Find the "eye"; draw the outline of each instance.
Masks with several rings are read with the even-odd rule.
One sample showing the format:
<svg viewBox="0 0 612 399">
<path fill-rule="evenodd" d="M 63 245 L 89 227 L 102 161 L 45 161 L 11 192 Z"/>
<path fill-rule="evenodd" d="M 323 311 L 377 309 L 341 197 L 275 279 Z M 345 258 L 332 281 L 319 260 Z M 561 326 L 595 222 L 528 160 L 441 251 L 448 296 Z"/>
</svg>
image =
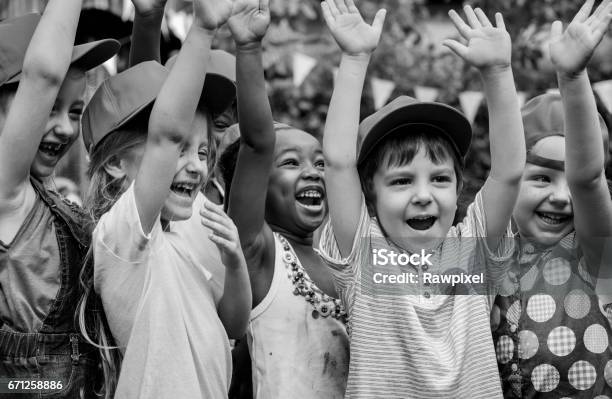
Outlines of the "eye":
<svg viewBox="0 0 612 399">
<path fill-rule="evenodd" d="M 76 109 L 71 109 L 69 113 L 70 118 L 78 121 L 81 117 L 83 113 L 83 109 L 81 108 L 74 108 Z"/>
<path fill-rule="evenodd" d="M 325 165 L 325 164 L 324 160 L 319 160 L 315 162 L 314 166 L 317 168 L 324 169 Z"/>
<path fill-rule="evenodd" d="M 291 158 L 283 160 L 279 163 L 279 166 L 283 167 L 284 166 L 291 166 L 291 167 L 295 166 L 299 166 L 299 162 L 295 159 Z"/>
<path fill-rule="evenodd" d="M 531 177 L 531 180 L 536 182 L 543 183 L 550 183 L 551 181 L 550 177 L 545 175 L 535 175 Z"/>
<path fill-rule="evenodd" d="M 452 182 L 452 180 L 451 176 L 445 175 L 437 175 L 439 176 L 435 176 L 432 178 L 432 182 L 437 183 L 448 183 Z"/>
<path fill-rule="evenodd" d="M 208 148 L 201 148 L 198 152 L 199 159 L 202 160 L 202 161 L 207 159 L 209 154 L 208 152 Z"/>
<path fill-rule="evenodd" d="M 391 180 L 389 184 L 389 185 L 394 186 L 398 186 L 407 185 L 411 183 L 412 181 L 412 179 L 405 177 L 401 177 L 403 178 L 396 178 Z"/>
<path fill-rule="evenodd" d="M 221 120 L 215 120 L 214 123 L 215 128 L 219 130 L 225 130 L 231 125 L 225 121 Z"/>
</svg>

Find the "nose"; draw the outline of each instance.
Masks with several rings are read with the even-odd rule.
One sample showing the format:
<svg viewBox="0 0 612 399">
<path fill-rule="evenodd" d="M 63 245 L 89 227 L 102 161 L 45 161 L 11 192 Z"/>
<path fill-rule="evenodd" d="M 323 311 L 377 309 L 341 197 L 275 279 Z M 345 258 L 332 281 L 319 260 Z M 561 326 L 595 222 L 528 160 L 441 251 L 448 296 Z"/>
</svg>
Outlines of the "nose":
<svg viewBox="0 0 612 399">
<path fill-rule="evenodd" d="M 71 120 L 67 112 L 63 112 L 56 114 L 53 118 L 53 131 L 55 135 L 64 141 L 69 141 L 78 134 L 78 123 Z"/>
<path fill-rule="evenodd" d="M 207 173 L 207 160 L 200 160 L 197 150 L 190 150 L 186 162 L 185 169 L 190 175 L 205 176 Z"/>
<path fill-rule="evenodd" d="M 571 203 L 571 194 L 568 186 L 566 182 L 561 182 L 554 186 L 554 190 L 550 193 L 549 197 L 549 201 L 556 206 L 561 207 L 565 207 Z"/>
<path fill-rule="evenodd" d="M 310 163 L 306 165 L 302 171 L 301 176 L 302 178 L 310 180 L 321 180 L 322 178 L 322 171 L 314 166 L 314 165 Z"/>
<path fill-rule="evenodd" d="M 432 194 L 429 186 L 426 183 L 416 184 L 415 191 L 412 197 L 411 202 L 416 205 L 427 205 L 433 201 Z"/>
</svg>

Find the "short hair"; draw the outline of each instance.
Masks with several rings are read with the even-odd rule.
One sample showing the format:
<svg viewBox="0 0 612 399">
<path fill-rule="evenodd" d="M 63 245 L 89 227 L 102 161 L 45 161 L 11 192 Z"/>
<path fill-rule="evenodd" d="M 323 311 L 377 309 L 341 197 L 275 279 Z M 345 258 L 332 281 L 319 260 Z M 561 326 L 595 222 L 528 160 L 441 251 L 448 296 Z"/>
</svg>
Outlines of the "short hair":
<svg viewBox="0 0 612 399">
<path fill-rule="evenodd" d="M 358 168 L 362 189 L 370 214 L 375 214 L 376 197 L 373 184 L 373 178 L 376 172 L 382 168 L 388 168 L 394 166 L 401 166 L 410 164 L 420 149 L 424 149 L 428 158 L 437 165 L 448 159 L 452 160 L 457 181 L 457 194 L 461 191 L 463 184 L 463 176 L 464 162 L 450 141 L 443 135 L 430 132 L 412 131 L 408 127 L 393 133 L 375 145 L 370 154 Z"/>
</svg>

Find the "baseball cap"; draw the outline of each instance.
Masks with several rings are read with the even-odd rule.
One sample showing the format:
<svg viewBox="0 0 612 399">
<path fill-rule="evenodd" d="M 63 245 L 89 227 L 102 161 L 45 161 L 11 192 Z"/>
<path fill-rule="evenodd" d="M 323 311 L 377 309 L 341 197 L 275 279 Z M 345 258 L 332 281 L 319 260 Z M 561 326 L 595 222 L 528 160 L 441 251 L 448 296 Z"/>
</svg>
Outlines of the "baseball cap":
<svg viewBox="0 0 612 399">
<path fill-rule="evenodd" d="M 94 94 L 84 111 L 82 119 L 82 131 L 84 143 L 87 150 L 90 154 L 96 145 L 108 134 L 124 125 L 138 115 L 141 111 L 154 102 L 168 75 L 168 70 L 160 64 L 154 61 L 147 61 L 138 64 L 120 73 L 105 80 Z"/>
<path fill-rule="evenodd" d="M 0 84 L 13 83 L 20 81 L 26 51 L 40 19 L 40 14 L 33 13 L 5 20 L 0 23 Z M 113 39 L 106 39 L 74 46 L 71 59 L 71 65 L 84 70 L 89 70 L 109 59 L 118 52 L 120 46 L 119 42 Z"/>
<path fill-rule="evenodd" d="M 535 97 L 527 102 L 523 107 L 521 111 L 523 121 L 526 145 L 527 150 L 531 149 L 537 142 L 546 137 L 553 136 L 565 136 L 564 113 L 562 101 L 560 94 L 554 93 L 547 93 Z M 602 142 L 605 150 L 606 158 L 608 155 L 608 131 L 604 119 L 600 113 L 598 113 L 599 120 L 602 136 Z"/>
<path fill-rule="evenodd" d="M 402 128 L 418 128 L 438 132 L 448 139 L 462 159 L 466 155 L 470 145 L 472 134 L 471 125 L 465 116 L 454 108 L 445 104 L 434 102 L 421 102 L 409 96 L 400 96 L 363 120 L 359 126 L 358 142 L 357 146 L 358 156 L 358 165 L 364 162 L 375 146 L 381 142 L 384 138 Z"/>
<path fill-rule="evenodd" d="M 231 54 L 222 50 L 213 49 L 210 53 L 210 63 L 208 64 L 201 102 L 215 114 L 221 113 L 231 105 L 236 96 L 236 89 L 235 82 L 236 78 L 235 61 L 235 57 Z M 165 67 L 171 70 L 176 61 L 176 55 L 167 60 Z"/>
</svg>

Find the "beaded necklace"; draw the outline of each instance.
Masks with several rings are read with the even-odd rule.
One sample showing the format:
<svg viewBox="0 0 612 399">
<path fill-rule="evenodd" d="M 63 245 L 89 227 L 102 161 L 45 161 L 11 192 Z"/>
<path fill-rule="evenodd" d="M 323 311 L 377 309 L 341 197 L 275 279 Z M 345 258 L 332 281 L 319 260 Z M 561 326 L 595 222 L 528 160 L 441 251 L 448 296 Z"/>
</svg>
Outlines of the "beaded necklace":
<svg viewBox="0 0 612 399">
<path fill-rule="evenodd" d="M 316 319 L 320 317 L 326 318 L 330 316 L 346 324 L 346 311 L 340 300 L 329 296 L 316 286 L 314 282 L 308 275 L 298 260 L 296 255 L 288 241 L 280 235 L 277 235 L 283 247 L 283 261 L 287 270 L 287 275 L 294 287 L 294 295 L 300 295 L 304 297 L 306 302 L 310 303 L 313 306 L 312 317 Z"/>
</svg>

